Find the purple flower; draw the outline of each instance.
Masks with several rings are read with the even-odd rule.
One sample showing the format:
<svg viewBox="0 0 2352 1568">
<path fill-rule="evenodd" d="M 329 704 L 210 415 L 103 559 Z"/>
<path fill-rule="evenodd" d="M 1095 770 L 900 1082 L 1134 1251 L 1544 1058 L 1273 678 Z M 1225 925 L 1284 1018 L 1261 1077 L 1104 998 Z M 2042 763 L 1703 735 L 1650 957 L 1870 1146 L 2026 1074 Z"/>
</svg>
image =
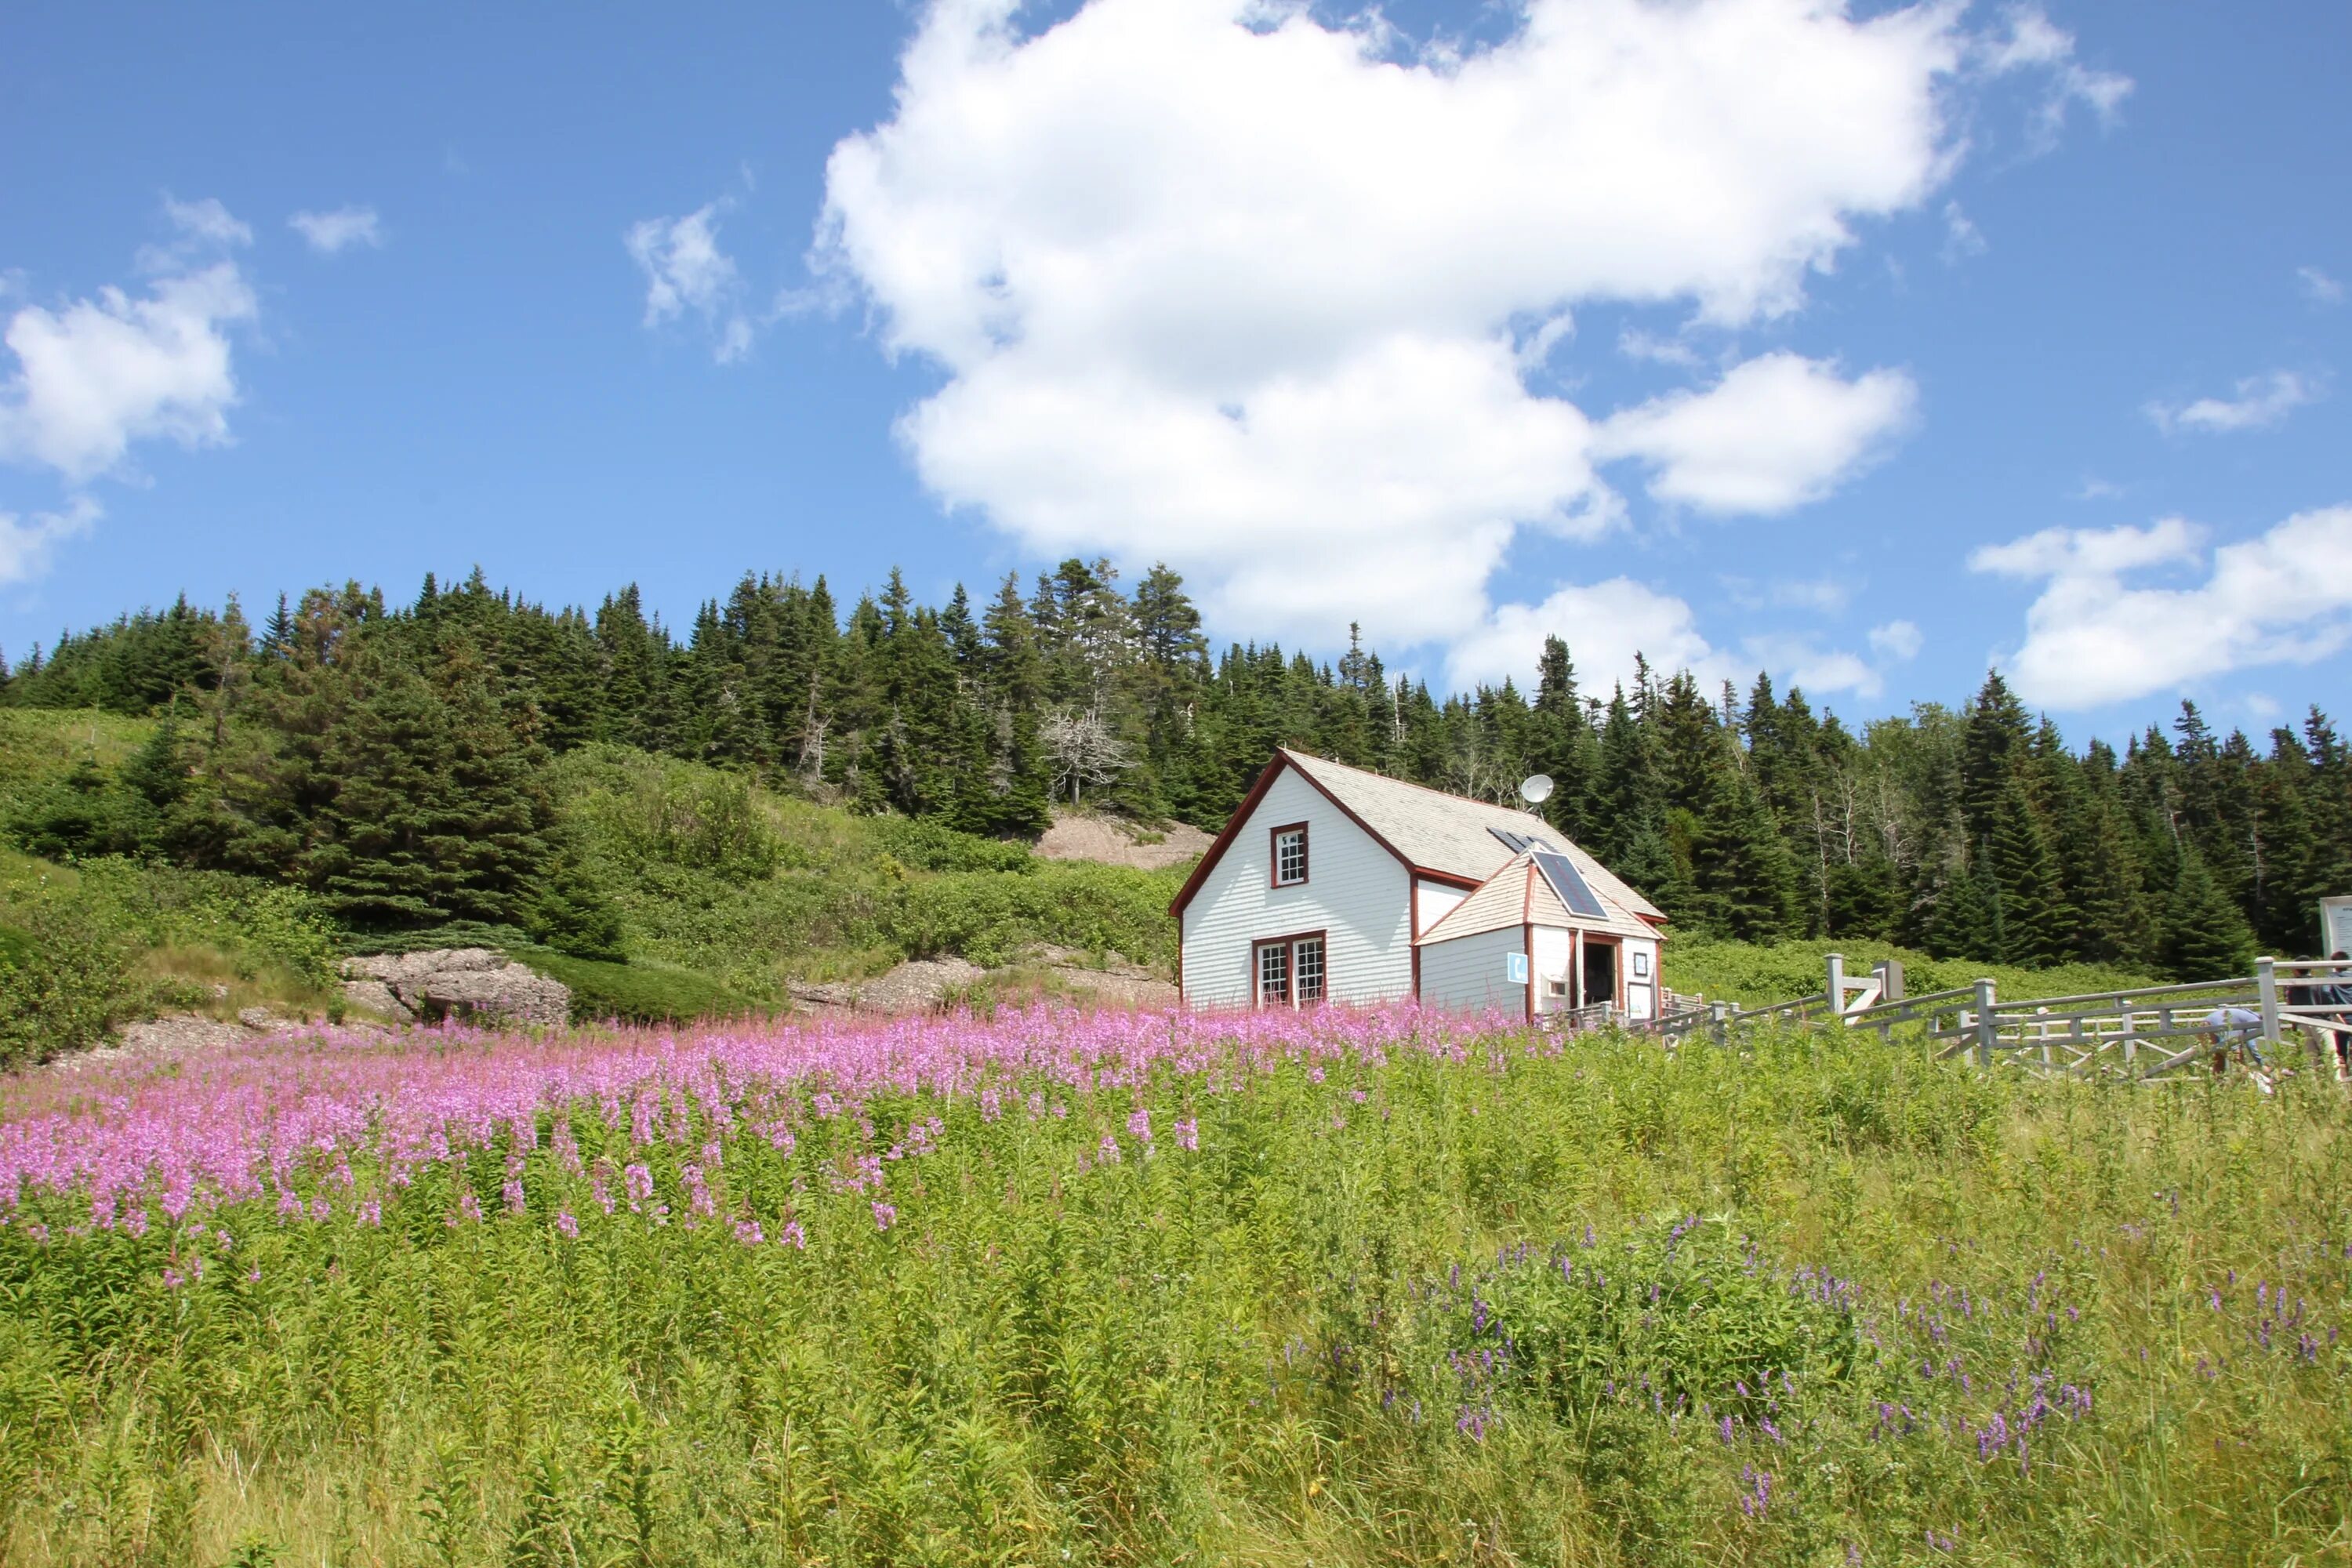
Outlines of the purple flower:
<svg viewBox="0 0 2352 1568">
<path fill-rule="evenodd" d="M 578 1224 L 576 1219 L 567 1208 L 557 1213 L 555 1223 L 558 1233 L 567 1239 L 575 1239 L 578 1235 Z"/>
<path fill-rule="evenodd" d="M 887 1232 L 895 1224 L 898 1212 L 893 1205 L 876 1200 L 871 1205 L 873 1215 L 879 1231 Z"/>
<path fill-rule="evenodd" d="M 1199 1128 L 1197 1120 L 1190 1117 L 1177 1119 L 1174 1124 L 1174 1132 L 1177 1144 L 1180 1149 L 1188 1152 L 1197 1151 L 1199 1144 Z"/>
</svg>

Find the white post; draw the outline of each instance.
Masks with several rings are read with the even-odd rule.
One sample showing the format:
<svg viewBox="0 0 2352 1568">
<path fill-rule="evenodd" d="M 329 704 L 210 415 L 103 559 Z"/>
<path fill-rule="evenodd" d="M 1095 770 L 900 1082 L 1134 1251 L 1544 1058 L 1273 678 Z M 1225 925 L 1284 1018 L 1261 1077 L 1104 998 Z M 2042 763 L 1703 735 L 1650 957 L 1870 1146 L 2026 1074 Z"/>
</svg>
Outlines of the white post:
<svg viewBox="0 0 2352 1568">
<path fill-rule="evenodd" d="M 1842 953 L 1832 952 L 1826 955 L 1826 991 L 1832 1019 L 1842 1019 L 1845 1010 L 1844 973 Z"/>
<path fill-rule="evenodd" d="M 1993 1062 L 1997 1030 L 1994 1018 L 1995 1000 L 1994 982 L 1989 978 L 1979 978 L 1975 984 L 1977 1051 L 1979 1066 L 1990 1068 Z"/>
<path fill-rule="evenodd" d="M 2255 965 L 2262 1037 L 2265 1046 L 2274 1050 L 2280 1041 L 2280 1003 L 2273 958 L 2265 956 L 2257 958 Z"/>
</svg>

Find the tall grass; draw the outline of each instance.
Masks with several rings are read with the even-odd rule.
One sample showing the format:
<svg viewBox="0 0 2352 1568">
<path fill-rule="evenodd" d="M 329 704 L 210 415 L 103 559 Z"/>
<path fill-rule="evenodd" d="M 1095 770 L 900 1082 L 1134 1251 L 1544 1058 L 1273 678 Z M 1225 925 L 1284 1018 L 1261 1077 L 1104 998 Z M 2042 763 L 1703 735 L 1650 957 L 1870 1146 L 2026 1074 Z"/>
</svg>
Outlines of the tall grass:
<svg viewBox="0 0 2352 1568">
<path fill-rule="evenodd" d="M 2141 1089 L 1989 1079 L 1870 1041 L 1768 1036 L 1739 1056 L 1603 1037 L 1560 1042 L 1404 1012 L 1240 1019 L 1038 1013 L 799 1035 L 646 1034 L 530 1041 L 451 1032 L 374 1048 L 342 1037 L 12 1083 L 0 1125 L 0 1563 L 1749 1563 L 2326 1561 L 2347 1551 L 2352 1417 L 2336 1331 L 2352 1282 L 2352 1148 L 2339 1090 L 2307 1076 L 2267 1099 L 2229 1080 Z"/>
</svg>

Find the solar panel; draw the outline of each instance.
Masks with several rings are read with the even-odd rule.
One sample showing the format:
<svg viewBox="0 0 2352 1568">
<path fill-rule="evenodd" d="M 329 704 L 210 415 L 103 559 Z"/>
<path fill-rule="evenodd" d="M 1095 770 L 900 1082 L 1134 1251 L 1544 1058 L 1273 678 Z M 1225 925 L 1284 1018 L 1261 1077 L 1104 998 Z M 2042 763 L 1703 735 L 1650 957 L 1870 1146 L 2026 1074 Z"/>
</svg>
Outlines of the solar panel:
<svg viewBox="0 0 2352 1568">
<path fill-rule="evenodd" d="M 1553 847 L 1541 838 L 1494 827 L 1488 829 L 1514 856 L 1531 848 L 1540 851 L 1553 851 Z"/>
<path fill-rule="evenodd" d="M 1533 858 L 1534 862 L 1562 902 L 1573 915 L 1589 919 L 1606 919 L 1605 909 L 1568 858 L 1562 854 L 1546 851 L 1537 853 Z"/>
</svg>

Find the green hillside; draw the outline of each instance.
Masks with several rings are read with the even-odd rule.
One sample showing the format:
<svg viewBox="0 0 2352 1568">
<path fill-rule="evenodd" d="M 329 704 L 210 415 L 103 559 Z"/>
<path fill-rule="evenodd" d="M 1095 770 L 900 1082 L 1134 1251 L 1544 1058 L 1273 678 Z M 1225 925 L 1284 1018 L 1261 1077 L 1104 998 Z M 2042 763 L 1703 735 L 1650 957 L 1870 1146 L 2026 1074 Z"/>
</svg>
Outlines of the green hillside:
<svg viewBox="0 0 2352 1568">
<path fill-rule="evenodd" d="M 325 1010 L 331 959 L 338 952 L 477 942 L 502 947 L 572 985 L 580 1016 L 669 1020 L 782 1008 L 793 982 L 870 976 L 910 957 L 954 955 L 994 966 L 1039 943 L 1169 966 L 1174 932 L 1164 912 L 1182 874 L 1039 859 L 1024 845 L 963 834 L 930 821 L 867 815 L 763 787 L 738 773 L 606 744 L 581 747 L 546 764 L 539 778 L 550 800 L 565 895 L 600 912 L 604 940 L 564 952 L 513 923 L 457 921 L 391 933 L 348 930 L 319 893 L 247 874 L 193 870 L 120 853 L 70 857 L 64 846 L 131 847 L 139 810 L 124 782 L 159 734 L 158 721 L 78 712 L 0 709 L 0 820 L 16 847 L 0 852 L 0 954 L 10 982 L 0 1000 L 0 1052 L 89 1042 L 113 1024 L 167 1006 L 233 1014 L 258 1003 Z"/>
</svg>

